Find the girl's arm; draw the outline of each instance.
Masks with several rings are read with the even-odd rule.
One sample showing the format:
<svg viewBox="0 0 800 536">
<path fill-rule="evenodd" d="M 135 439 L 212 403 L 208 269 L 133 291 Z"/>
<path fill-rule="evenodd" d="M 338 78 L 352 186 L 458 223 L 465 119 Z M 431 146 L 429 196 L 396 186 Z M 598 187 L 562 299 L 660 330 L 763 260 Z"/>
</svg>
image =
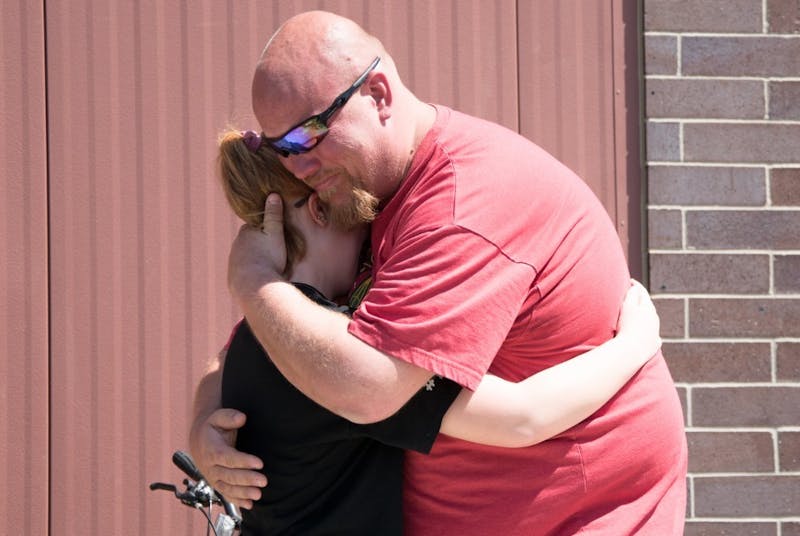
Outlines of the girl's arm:
<svg viewBox="0 0 800 536">
<path fill-rule="evenodd" d="M 615 395 L 627 382 L 660 348 L 659 319 L 648 293 L 639 283 L 634 282 L 627 294 L 621 309 L 616 337 L 594 349 L 536 374 L 518 383 L 509 382 L 492 375 L 486 375 L 474 393 L 464 388 L 442 420 L 441 433 L 476 443 L 506 447 L 530 446 L 565 431 L 590 416 Z"/>
</svg>

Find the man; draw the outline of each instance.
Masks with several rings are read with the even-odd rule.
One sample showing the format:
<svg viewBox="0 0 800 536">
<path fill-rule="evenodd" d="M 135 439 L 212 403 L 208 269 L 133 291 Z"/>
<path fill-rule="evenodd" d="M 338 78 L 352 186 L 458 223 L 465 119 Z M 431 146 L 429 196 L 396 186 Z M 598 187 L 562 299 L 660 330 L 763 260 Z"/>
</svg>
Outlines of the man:
<svg viewBox="0 0 800 536">
<path fill-rule="evenodd" d="M 610 339 L 629 278 L 617 235 L 600 203 L 577 177 L 532 143 L 501 127 L 417 99 L 401 82 L 392 60 L 379 41 L 348 20 L 329 13 L 309 11 L 287 21 L 270 40 L 261 57 L 253 81 L 253 108 L 268 144 L 281 155 L 282 164 L 329 203 L 342 227 L 373 218 L 374 283 L 351 322 L 316 306 L 279 277 L 285 260 L 280 201 L 268 198 L 263 230 L 242 229 L 233 244 L 229 264 L 229 286 L 261 343 L 285 377 L 314 401 L 355 423 L 375 422 L 393 414 L 436 373 L 473 389 L 487 371 L 517 381 Z M 406 534 L 682 534 L 685 503 L 686 450 L 681 409 L 664 359 L 658 355 L 608 404 L 588 420 L 556 438 L 526 449 L 482 447 L 440 435 L 429 456 L 407 453 L 404 486 Z M 202 456 L 204 465 L 246 500 L 263 481 L 253 471 L 258 461 L 229 452 L 227 457 Z M 241 423 L 217 414 L 204 418 L 214 406 L 213 393 L 199 401 L 192 450 L 200 450 L 213 425 L 234 430 Z"/>
</svg>

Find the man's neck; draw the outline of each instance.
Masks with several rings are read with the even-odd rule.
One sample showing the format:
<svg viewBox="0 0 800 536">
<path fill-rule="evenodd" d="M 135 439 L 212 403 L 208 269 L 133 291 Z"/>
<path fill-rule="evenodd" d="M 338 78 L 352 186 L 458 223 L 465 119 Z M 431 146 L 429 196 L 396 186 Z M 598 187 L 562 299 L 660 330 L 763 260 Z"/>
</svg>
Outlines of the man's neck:
<svg viewBox="0 0 800 536">
<path fill-rule="evenodd" d="M 410 142 L 410 146 L 404 162 L 400 180 L 396 183 L 396 187 L 392 193 L 393 196 L 408 176 L 410 170 L 418 149 L 424 139 L 433 126 L 437 116 L 437 112 L 434 106 L 415 99 L 414 115 L 416 119 Z M 383 199 L 384 204 L 390 200 L 391 196 Z"/>
<path fill-rule="evenodd" d="M 419 119 L 417 123 L 415 131 L 414 146 L 413 152 L 415 152 L 436 121 L 437 111 L 433 105 L 419 101 Z"/>
</svg>

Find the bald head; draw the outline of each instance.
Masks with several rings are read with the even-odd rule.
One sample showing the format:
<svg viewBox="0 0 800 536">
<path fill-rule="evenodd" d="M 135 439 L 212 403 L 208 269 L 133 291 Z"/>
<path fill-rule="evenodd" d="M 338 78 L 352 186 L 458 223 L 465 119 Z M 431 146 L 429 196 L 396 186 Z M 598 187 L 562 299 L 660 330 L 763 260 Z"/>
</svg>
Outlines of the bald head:
<svg viewBox="0 0 800 536">
<path fill-rule="evenodd" d="M 311 11 L 294 16 L 284 23 L 272 37 L 263 51 L 256 68 L 252 88 L 253 108 L 267 135 L 279 134 L 271 128 L 286 123 L 275 112 L 275 102 L 283 103 L 300 99 L 308 101 L 306 107 L 309 113 L 314 109 L 318 111 L 329 105 L 329 100 L 348 86 L 372 61 L 376 56 L 381 56 L 381 69 L 396 71 L 388 54 L 378 39 L 372 36 L 350 19 L 325 11 Z"/>
<path fill-rule="evenodd" d="M 349 62 L 363 63 L 370 60 L 377 55 L 385 56 L 386 52 L 378 39 L 368 33 L 352 20 L 333 13 L 322 11 L 312 11 L 299 14 L 286 21 L 275 33 L 263 51 L 259 62 L 274 66 L 274 62 L 293 61 L 303 63 L 313 61 L 324 63 L 330 66 L 343 67 Z"/>
<path fill-rule="evenodd" d="M 349 19 L 324 11 L 311 11 L 294 16 L 282 25 L 267 44 L 257 65 L 252 86 L 253 111 L 267 138 L 304 136 L 306 132 L 322 131 L 309 148 L 283 157 L 281 162 L 293 175 L 313 188 L 333 207 L 353 206 L 354 198 L 350 194 L 360 189 L 377 199 L 385 199 L 397 189 L 405 174 L 415 149 L 435 118 L 435 110 L 415 97 L 403 84 L 392 59 L 379 40 Z M 293 128 L 330 108 L 333 114 L 325 116 L 325 131 L 312 123 L 308 130 Z M 357 82 L 358 86 L 343 103 L 336 98 Z"/>
</svg>

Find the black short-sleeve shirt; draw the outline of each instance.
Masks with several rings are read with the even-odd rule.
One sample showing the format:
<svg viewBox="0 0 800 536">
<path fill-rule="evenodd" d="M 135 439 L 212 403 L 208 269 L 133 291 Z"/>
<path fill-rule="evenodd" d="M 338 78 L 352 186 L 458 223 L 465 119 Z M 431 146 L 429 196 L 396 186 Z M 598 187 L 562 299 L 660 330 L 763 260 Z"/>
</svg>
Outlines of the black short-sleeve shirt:
<svg viewBox="0 0 800 536">
<path fill-rule="evenodd" d="M 222 406 L 238 409 L 247 415 L 246 425 L 238 431 L 236 448 L 262 458 L 268 483 L 252 510 L 244 512 L 243 534 L 295 534 L 310 535 L 339 534 L 358 535 L 363 534 L 402 535 L 402 474 L 403 448 L 425 453 L 429 451 L 438 432 L 443 416 L 460 390 L 460 386 L 448 380 L 437 378 L 422 389 L 395 415 L 381 422 L 367 425 L 356 425 L 332 413 L 305 396 L 282 376 L 253 335 L 247 323 L 243 321 L 232 338 L 223 370 Z M 325 306 L 336 307 L 311 286 L 296 284 L 306 295 Z"/>
</svg>

